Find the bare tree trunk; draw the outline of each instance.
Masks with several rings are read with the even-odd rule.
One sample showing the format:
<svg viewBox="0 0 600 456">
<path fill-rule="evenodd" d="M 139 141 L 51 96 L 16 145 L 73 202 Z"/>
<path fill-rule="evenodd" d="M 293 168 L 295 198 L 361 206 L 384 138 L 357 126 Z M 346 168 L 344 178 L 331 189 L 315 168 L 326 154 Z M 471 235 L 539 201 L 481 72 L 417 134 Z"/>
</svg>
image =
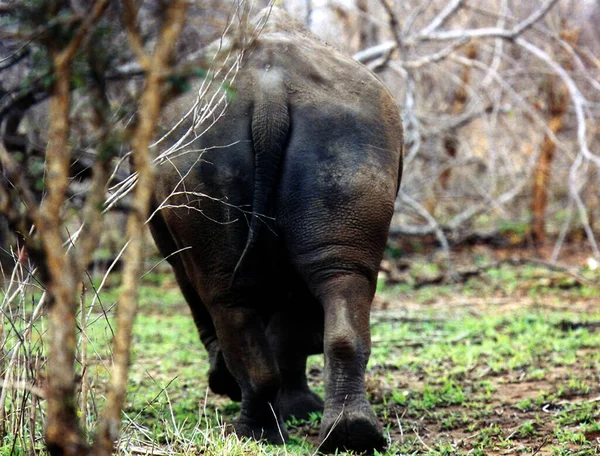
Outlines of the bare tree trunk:
<svg viewBox="0 0 600 456">
<path fill-rule="evenodd" d="M 55 70 L 55 82 L 50 101 L 50 130 L 46 155 L 47 171 L 46 184 L 48 192 L 40 208 L 36 226 L 41 238 L 45 255 L 50 297 L 49 314 L 49 325 L 50 347 L 48 366 L 48 387 L 46 441 L 50 454 L 73 455 L 80 454 L 84 445 L 78 424 L 76 412 L 74 369 L 76 313 L 77 267 L 72 257 L 64 252 L 63 220 L 61 216 L 61 208 L 64 201 L 68 184 L 70 155 L 71 151 L 68 145 L 70 102 L 70 82 L 71 78 L 70 61 L 61 54 L 55 54 L 54 60 Z"/>
<path fill-rule="evenodd" d="M 541 148 L 541 152 L 539 156 L 533 176 L 534 180 L 533 185 L 533 196 L 531 206 L 532 216 L 530 232 L 535 243 L 543 243 L 546 238 L 546 212 L 548 204 L 548 188 L 553 160 L 556 146 L 554 141 L 550 137 L 545 136 Z M 555 134 L 561 130 L 563 122 L 563 116 L 566 109 L 566 96 L 564 96 L 560 102 L 550 110 L 554 112 L 550 119 L 548 128 Z M 564 89 L 556 93 L 556 81 L 548 84 L 549 88 L 547 94 L 550 99 L 558 98 L 560 94 L 564 95 Z"/>
<path fill-rule="evenodd" d="M 48 365 L 48 398 L 46 428 L 46 444 L 51 454 L 62 455 L 79 455 L 85 453 L 87 445 L 78 424 L 74 374 L 76 313 L 78 302 L 78 291 L 85 266 L 96 244 L 100 229 L 92 224 L 88 224 L 89 235 L 88 240 L 89 246 L 78 256 L 65 250 L 64 222 L 61 212 L 69 182 L 69 168 L 71 157 L 71 149 L 69 145 L 71 94 L 71 64 L 76 52 L 87 37 L 90 29 L 108 5 L 108 0 L 97 0 L 88 17 L 64 49 L 57 49 L 53 42 L 49 46 L 53 57 L 54 71 L 54 82 L 51 93 L 49 110 L 50 128 L 46 153 L 46 183 L 47 193 L 34 220 L 42 242 L 50 301 L 49 310 L 49 324 L 50 346 Z M 93 212 L 100 213 L 96 203 L 92 201 Z M 88 204 L 97 196 L 93 195 Z"/>
<path fill-rule="evenodd" d="M 130 249 L 124 276 L 124 292 L 118 308 L 115 344 L 115 365 L 105 415 L 94 447 L 90 448 L 81 429 L 77 415 L 75 372 L 76 315 L 85 268 L 98 244 L 102 227 L 102 209 L 112 156 L 105 144 L 109 127 L 106 107 L 97 102 L 94 109 L 100 134 L 100 146 L 105 152 L 98 155 L 93 164 L 91 186 L 83 207 L 83 223 L 76 248 L 70 248 L 74 240 L 67 236 L 63 207 L 66 200 L 72 151 L 69 144 L 71 100 L 72 62 L 92 28 L 108 5 L 109 0 L 96 0 L 70 41 L 61 44 L 50 36 L 47 45 L 53 66 L 53 82 L 50 92 L 48 119 L 49 123 L 48 142 L 45 155 L 46 170 L 45 181 L 46 194 L 41 204 L 37 205 L 30 185 L 19 172 L 18 165 L 4 148 L 0 146 L 0 160 L 6 173 L 12 180 L 27 208 L 27 216 L 16 214 L 33 225 L 41 242 L 40 267 L 49 298 L 49 339 L 47 413 L 45 436 L 47 448 L 52 455 L 79 456 L 93 454 L 111 454 L 119 432 L 121 412 L 125 396 L 131 336 L 137 298 L 137 282 L 141 273 L 143 232 L 147 215 L 152 182 L 151 160 L 149 147 L 162 105 L 163 80 L 171 75 L 172 54 L 185 20 L 186 0 L 174 0 L 166 10 L 166 18 L 153 54 L 146 55 L 143 41 L 136 28 L 136 5 L 131 1 L 124 2 L 132 46 L 146 74 L 146 85 L 142 94 L 137 126 L 133 139 L 133 159 L 138 175 L 134 206 L 129 221 Z M 4 202 L 11 203 L 9 190 L 0 187 Z M 58 15 L 58 4 L 49 4 L 47 14 Z M 34 238 L 30 236 L 26 239 L 29 248 Z"/>
<path fill-rule="evenodd" d="M 134 319 L 137 310 L 138 290 L 138 281 L 142 271 L 143 251 L 143 235 L 148 214 L 153 181 L 150 146 L 162 105 L 161 89 L 163 80 L 170 72 L 170 59 L 176 42 L 183 28 L 187 3 L 183 0 L 173 0 L 167 12 L 167 17 L 153 55 L 147 56 L 141 47 L 137 49 L 136 54 L 139 62 L 146 71 L 146 84 L 141 99 L 138 122 L 132 142 L 133 148 L 133 166 L 138 175 L 135 191 L 133 208 L 128 220 L 127 230 L 129 239 L 128 254 L 125 258 L 123 281 L 123 289 L 117 309 L 117 329 L 114 342 L 114 362 L 110 387 L 107 402 L 94 445 L 94 455 L 111 455 L 119 433 L 121 413 L 125 399 L 130 357 L 130 349 Z M 125 0 L 126 24 L 130 38 L 134 43 L 140 40 L 136 25 L 135 6 L 131 0 Z"/>
<path fill-rule="evenodd" d="M 540 154 L 533 175 L 533 186 L 531 207 L 532 217 L 530 229 L 531 237 L 536 244 L 542 244 L 546 238 L 546 213 L 548 205 L 548 190 L 553 160 L 555 155 L 556 145 L 554 141 L 550 136 L 546 135 L 543 141 Z M 568 89 L 557 76 L 552 75 L 547 78 L 545 88 L 549 117 L 548 129 L 556 135 L 562 129 L 564 117 L 567 110 L 569 99 Z M 563 39 L 573 46 L 578 41 L 579 30 L 564 30 L 561 34 Z M 572 69 L 570 58 L 566 58 L 564 64 L 565 69 Z"/>
</svg>

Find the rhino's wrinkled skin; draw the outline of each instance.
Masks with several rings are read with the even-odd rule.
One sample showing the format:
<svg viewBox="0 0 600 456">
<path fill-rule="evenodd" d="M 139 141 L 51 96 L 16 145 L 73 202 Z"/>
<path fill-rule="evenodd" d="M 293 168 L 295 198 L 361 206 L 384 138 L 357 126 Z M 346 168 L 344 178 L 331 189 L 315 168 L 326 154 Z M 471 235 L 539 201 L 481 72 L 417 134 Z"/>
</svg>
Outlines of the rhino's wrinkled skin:
<svg viewBox="0 0 600 456">
<path fill-rule="evenodd" d="M 401 176 L 402 128 L 396 103 L 383 84 L 364 67 L 294 27 L 285 13 L 274 9 L 265 29 L 253 45 L 235 82 L 235 94 L 225 114 L 206 134 L 185 147 L 193 151 L 208 149 L 198 161 L 198 152 L 185 154 L 157 168 L 155 203 L 166 201 L 166 206 L 153 216 L 150 228 L 162 254 L 168 257 L 211 358 L 209 381 L 212 390 L 243 402 L 235 427 L 237 434 L 281 442 L 278 423 L 286 439 L 283 419 L 291 415 L 306 417 L 309 412 L 324 409 L 321 428 L 322 452 L 338 449 L 369 450 L 385 446 L 382 430 L 366 398 L 364 376 L 371 347 L 369 317 L 378 272 Z M 325 402 L 308 388 L 305 374 L 307 355 L 324 351 L 325 357 Z M 183 98 L 168 109 L 173 117 L 187 110 L 192 99 Z M 245 216 L 240 208 L 263 216 Z"/>
</svg>

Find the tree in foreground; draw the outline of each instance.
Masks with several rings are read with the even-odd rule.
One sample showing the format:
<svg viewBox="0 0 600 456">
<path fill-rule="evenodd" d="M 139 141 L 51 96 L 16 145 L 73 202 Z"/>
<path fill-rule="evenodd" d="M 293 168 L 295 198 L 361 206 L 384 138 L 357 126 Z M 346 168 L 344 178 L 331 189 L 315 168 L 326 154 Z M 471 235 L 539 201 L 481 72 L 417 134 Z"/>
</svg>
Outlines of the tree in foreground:
<svg viewBox="0 0 600 456">
<path fill-rule="evenodd" d="M 137 288 L 143 262 L 143 239 L 153 181 L 153 162 L 156 152 L 153 142 L 162 107 L 177 94 L 188 89 L 188 81 L 199 76 L 214 83 L 223 79 L 211 73 L 196 44 L 209 36 L 198 36 L 198 21 L 206 14 L 199 6 L 180 0 L 165 3 L 97 0 L 91 4 L 61 1 L 15 2 L 1 6 L 2 21 L 2 85 L 0 162 L 3 169 L 0 184 L 0 210 L 18 239 L 18 247 L 12 256 L 17 266 L 6 286 L 2 308 L 7 310 L 22 290 L 22 283 L 38 279 L 41 293 L 29 322 L 9 356 L 6 345 L 9 330 L 3 317 L 0 334 L 3 381 L 0 399 L 0 439 L 12 430 L 6 429 L 7 398 L 19 387 L 17 353 L 26 345 L 36 320 L 45 309 L 48 315 L 48 353 L 45 386 L 29 388 L 32 393 L 46 397 L 45 440 L 51 455 L 111 454 L 118 437 L 126 391 L 132 329 L 138 298 Z M 120 199 L 120 210 L 127 212 L 127 243 L 122 254 L 123 267 L 121 292 L 116 312 L 116 327 L 113 343 L 113 366 L 105 404 L 93 438 L 89 442 L 78 418 L 77 391 L 80 379 L 76 374 L 77 312 L 82 307 L 80 326 L 84 328 L 86 313 L 82 297 L 88 281 L 87 271 L 106 225 L 107 201 L 111 186 L 126 185 L 128 195 Z M 218 25 L 218 30 L 239 21 L 248 14 L 242 2 L 231 9 L 233 20 Z M 135 172 L 134 182 L 124 183 L 127 161 Z M 82 374 L 82 402 L 86 401 L 85 370 Z M 84 428 L 86 404 L 81 407 Z M 185 28 L 186 17 L 191 25 Z"/>
</svg>

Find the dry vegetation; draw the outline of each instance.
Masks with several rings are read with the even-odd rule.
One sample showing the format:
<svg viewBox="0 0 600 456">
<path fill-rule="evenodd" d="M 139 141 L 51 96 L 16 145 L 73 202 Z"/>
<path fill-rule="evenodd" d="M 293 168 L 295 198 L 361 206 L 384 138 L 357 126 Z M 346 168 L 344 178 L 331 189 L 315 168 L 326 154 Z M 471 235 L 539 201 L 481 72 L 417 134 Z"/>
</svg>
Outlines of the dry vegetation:
<svg viewBox="0 0 600 456">
<path fill-rule="evenodd" d="M 561 246 L 568 232 L 583 230 L 588 245 L 597 257 L 598 253 L 594 222 L 598 218 L 597 183 L 599 161 L 597 151 L 598 62 L 596 58 L 599 42 L 589 22 L 595 6 L 592 2 L 549 1 L 517 6 L 507 1 L 485 1 L 476 5 L 465 1 L 434 2 L 404 2 L 393 7 L 385 2 L 369 2 L 369 14 L 360 17 L 377 26 L 378 33 L 353 50 L 356 58 L 364 62 L 382 77 L 396 94 L 403 109 L 407 144 L 404 181 L 398 205 L 397 233 L 422 235 L 428 233 L 437 235 L 441 242 L 458 242 L 477 232 L 496 233 L 502 221 L 524 225 L 533 242 L 543 244 L 548 234 L 555 247 L 549 257 L 554 261 L 560 258 Z"/>
</svg>

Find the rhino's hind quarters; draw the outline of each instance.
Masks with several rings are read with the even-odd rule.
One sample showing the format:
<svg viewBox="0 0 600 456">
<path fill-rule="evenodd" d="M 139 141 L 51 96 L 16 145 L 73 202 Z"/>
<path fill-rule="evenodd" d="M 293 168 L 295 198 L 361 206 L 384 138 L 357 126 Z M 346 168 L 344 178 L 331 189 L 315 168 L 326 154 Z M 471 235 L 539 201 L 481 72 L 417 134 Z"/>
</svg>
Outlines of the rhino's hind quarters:
<svg viewBox="0 0 600 456">
<path fill-rule="evenodd" d="M 306 378 L 306 356 L 323 351 L 325 355 L 325 401 L 320 437 L 322 451 L 346 450 L 369 452 L 386 447 L 381 427 L 367 401 L 364 377 L 371 346 L 369 319 L 379 268 L 394 210 L 401 167 L 402 125 L 396 102 L 377 78 L 357 62 L 323 45 L 317 38 L 287 29 L 287 23 L 273 24 L 284 12 L 274 17 L 253 44 L 236 76 L 236 95 L 221 118 L 169 163 L 163 164 L 156 176 L 155 201 L 170 201 L 161 211 L 163 226 L 154 221 L 153 234 L 164 256 L 170 259 L 210 358 L 209 385 L 213 391 L 242 401 L 235 429 L 237 435 L 281 444 L 287 439 L 283 419 L 291 414 L 300 418 L 322 408 L 321 399 L 309 390 Z M 190 210 L 189 190 L 212 196 L 198 201 L 198 210 Z M 184 101 L 179 102 L 182 112 L 187 112 Z"/>
<path fill-rule="evenodd" d="M 246 257 L 252 251 L 258 237 L 261 226 L 266 221 L 260 217 L 267 215 L 267 208 L 273 198 L 275 187 L 279 177 L 281 162 L 290 127 L 290 115 L 288 111 L 287 91 L 283 77 L 279 71 L 267 71 L 259 72 L 260 76 L 256 81 L 257 89 L 251 124 L 251 135 L 254 152 L 254 191 L 251 217 L 247 241 L 233 272 L 231 284 L 235 283 Z"/>
</svg>

